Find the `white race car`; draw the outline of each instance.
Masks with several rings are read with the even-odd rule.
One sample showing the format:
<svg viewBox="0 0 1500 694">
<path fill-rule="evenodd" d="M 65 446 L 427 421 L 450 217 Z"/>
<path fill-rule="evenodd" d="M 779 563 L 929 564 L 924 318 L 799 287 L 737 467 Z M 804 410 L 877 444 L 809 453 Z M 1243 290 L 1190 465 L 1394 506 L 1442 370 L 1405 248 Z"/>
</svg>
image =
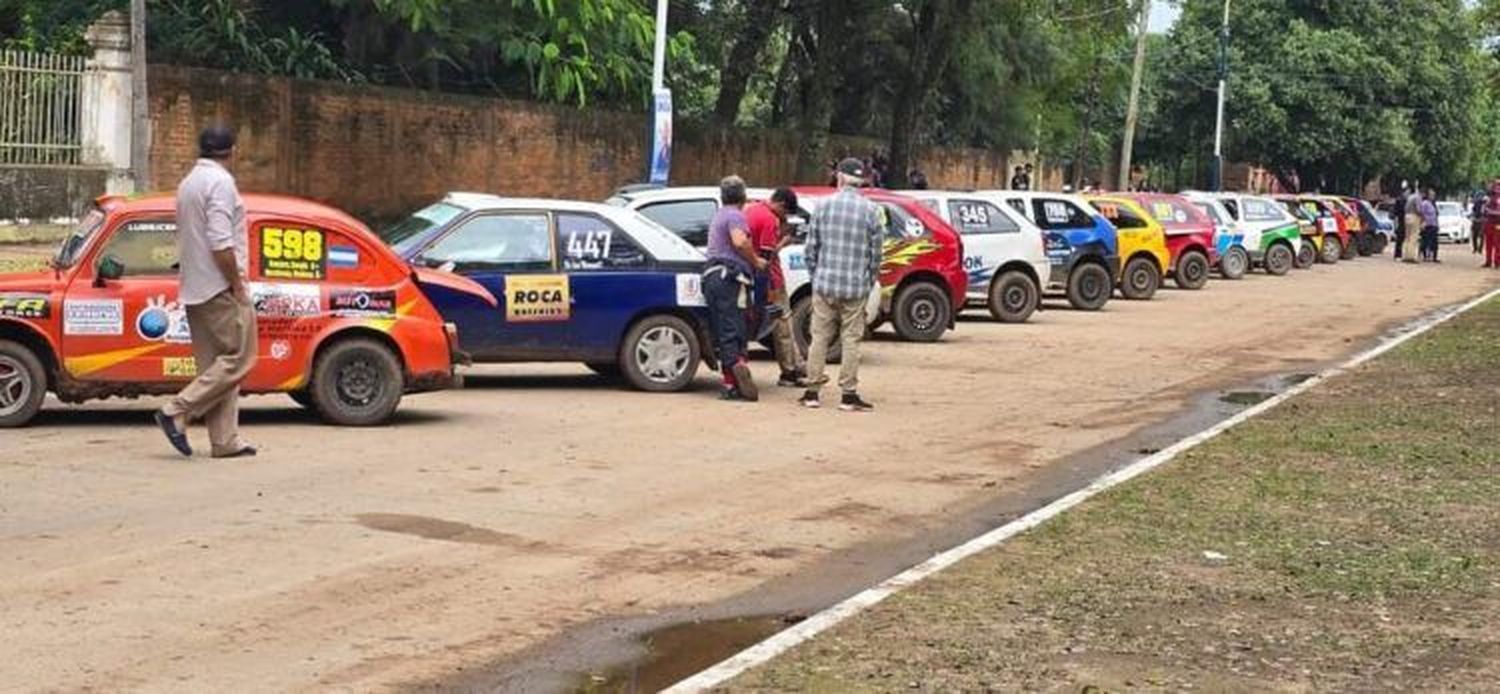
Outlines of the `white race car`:
<svg viewBox="0 0 1500 694">
<path fill-rule="evenodd" d="M 923 190 L 901 192 L 919 200 L 961 234 L 964 252 L 963 264 L 968 276 L 968 303 L 985 306 L 996 320 L 1009 323 L 1025 322 L 1039 306 L 1044 284 L 1050 276 L 1051 268 L 1042 231 L 1034 223 L 1007 205 L 1002 194 L 995 192 L 957 192 Z"/>
</svg>

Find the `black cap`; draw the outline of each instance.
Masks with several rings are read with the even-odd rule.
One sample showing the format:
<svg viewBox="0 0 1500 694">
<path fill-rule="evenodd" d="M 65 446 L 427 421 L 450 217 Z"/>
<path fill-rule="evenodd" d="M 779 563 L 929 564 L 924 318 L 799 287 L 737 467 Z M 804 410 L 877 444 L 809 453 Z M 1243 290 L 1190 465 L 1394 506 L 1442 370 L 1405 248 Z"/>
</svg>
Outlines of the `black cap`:
<svg viewBox="0 0 1500 694">
<path fill-rule="evenodd" d="M 198 140 L 200 156 L 212 158 L 225 156 L 235 147 L 235 137 L 232 130 L 221 124 L 214 124 L 201 131 Z"/>
<path fill-rule="evenodd" d="M 863 179 L 866 176 L 864 163 L 859 159 L 855 157 L 846 157 L 837 164 L 837 171 L 844 175 Z"/>
</svg>

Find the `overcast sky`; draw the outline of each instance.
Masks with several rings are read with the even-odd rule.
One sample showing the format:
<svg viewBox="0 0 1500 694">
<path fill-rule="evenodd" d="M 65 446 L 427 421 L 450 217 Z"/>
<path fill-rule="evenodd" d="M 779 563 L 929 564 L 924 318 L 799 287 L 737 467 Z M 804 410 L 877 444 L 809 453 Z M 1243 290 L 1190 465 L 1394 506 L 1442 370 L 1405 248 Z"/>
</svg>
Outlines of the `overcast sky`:
<svg viewBox="0 0 1500 694">
<path fill-rule="evenodd" d="M 1180 14 L 1180 10 L 1175 3 L 1162 0 L 1156 0 L 1151 7 L 1150 31 L 1157 33 L 1163 33 L 1167 32 Z"/>
</svg>

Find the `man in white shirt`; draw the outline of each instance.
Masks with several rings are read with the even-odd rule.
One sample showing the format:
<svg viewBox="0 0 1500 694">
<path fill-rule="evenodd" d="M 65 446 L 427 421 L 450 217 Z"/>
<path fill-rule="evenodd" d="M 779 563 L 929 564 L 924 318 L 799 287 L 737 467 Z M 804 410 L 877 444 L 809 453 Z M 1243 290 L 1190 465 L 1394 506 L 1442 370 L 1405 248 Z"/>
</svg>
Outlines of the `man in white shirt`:
<svg viewBox="0 0 1500 694">
<path fill-rule="evenodd" d="M 239 386 L 255 363 L 257 347 L 256 321 L 246 279 L 248 238 L 243 204 L 229 168 L 233 163 L 234 132 L 218 124 L 204 130 L 199 137 L 200 158 L 178 187 L 176 208 L 180 279 L 179 302 L 184 306 L 191 334 L 197 376 L 154 417 L 173 447 L 186 457 L 193 454 L 185 433 L 191 419 L 202 418 L 208 427 L 213 458 L 254 456 L 257 450 L 240 439 L 238 431 Z"/>
</svg>

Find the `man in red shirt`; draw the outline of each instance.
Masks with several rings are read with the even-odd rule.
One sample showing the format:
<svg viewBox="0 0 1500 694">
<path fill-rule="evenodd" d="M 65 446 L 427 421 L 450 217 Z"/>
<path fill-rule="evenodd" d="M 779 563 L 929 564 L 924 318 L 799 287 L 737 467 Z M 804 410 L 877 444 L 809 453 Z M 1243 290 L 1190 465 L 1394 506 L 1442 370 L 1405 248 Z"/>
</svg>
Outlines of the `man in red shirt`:
<svg viewBox="0 0 1500 694">
<path fill-rule="evenodd" d="M 798 351 L 791 333 L 789 299 L 782 267 L 779 261 L 779 250 L 790 242 L 790 236 L 784 232 L 788 215 L 798 209 L 797 195 L 787 187 L 775 190 L 769 200 L 754 202 L 744 209 L 751 240 L 758 254 L 768 261 L 768 288 L 767 301 L 771 308 L 766 319 L 771 321 L 776 356 L 781 370 L 777 385 L 785 387 L 797 387 L 804 372 L 804 357 Z"/>
</svg>

